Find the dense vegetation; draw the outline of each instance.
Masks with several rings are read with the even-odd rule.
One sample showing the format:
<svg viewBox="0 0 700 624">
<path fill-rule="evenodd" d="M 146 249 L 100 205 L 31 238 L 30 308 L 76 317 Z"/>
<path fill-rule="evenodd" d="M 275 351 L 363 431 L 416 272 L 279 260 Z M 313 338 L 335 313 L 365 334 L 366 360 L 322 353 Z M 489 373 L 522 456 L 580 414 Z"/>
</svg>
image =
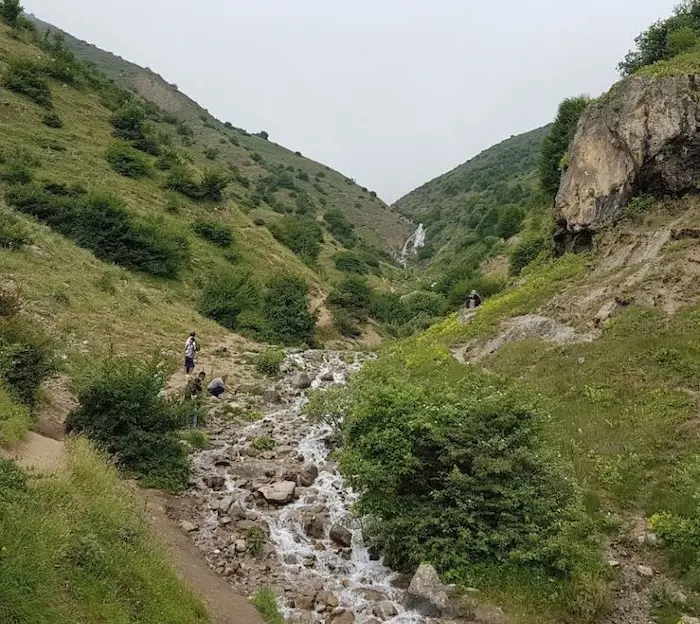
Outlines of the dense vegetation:
<svg viewBox="0 0 700 624">
<path fill-rule="evenodd" d="M 183 489 L 187 484 L 190 472 L 187 456 L 177 434 L 178 430 L 192 422 L 196 407 L 194 403 L 175 404 L 160 395 L 164 385 L 163 376 L 154 367 L 142 366 L 130 361 L 109 360 L 86 376 L 80 383 L 78 389 L 79 408 L 70 415 L 66 425 L 67 431 L 85 434 L 114 456 L 119 466 L 142 477 L 149 485 L 175 491 Z"/>
<path fill-rule="evenodd" d="M 638 36 L 635 41 L 636 45 L 634 49 L 629 52 L 618 67 L 622 75 L 629 75 L 642 68 L 658 62 L 671 59 L 696 47 L 700 40 L 700 0 L 685 0 L 676 7 L 671 17 L 656 22 Z"/>
</svg>

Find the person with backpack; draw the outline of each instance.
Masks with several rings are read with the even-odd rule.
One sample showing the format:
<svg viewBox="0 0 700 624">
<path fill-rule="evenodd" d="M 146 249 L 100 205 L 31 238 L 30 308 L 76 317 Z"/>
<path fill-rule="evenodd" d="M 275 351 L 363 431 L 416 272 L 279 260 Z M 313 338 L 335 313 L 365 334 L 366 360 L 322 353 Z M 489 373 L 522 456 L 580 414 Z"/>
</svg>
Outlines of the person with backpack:
<svg viewBox="0 0 700 624">
<path fill-rule="evenodd" d="M 476 290 L 472 290 L 468 298 L 467 306 L 469 309 L 473 309 L 477 308 L 481 305 L 482 301 L 481 297 Z"/>
<path fill-rule="evenodd" d="M 196 334 L 193 330 L 190 334 L 185 344 L 185 372 L 187 376 L 195 369 L 196 356 L 198 349 L 198 345 L 196 341 Z"/>
</svg>

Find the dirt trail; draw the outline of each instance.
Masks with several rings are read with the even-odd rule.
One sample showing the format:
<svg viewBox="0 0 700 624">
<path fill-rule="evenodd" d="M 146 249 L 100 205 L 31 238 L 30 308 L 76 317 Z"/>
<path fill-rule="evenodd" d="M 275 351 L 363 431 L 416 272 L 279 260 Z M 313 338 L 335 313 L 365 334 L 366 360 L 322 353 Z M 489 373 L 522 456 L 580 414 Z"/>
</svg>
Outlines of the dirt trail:
<svg viewBox="0 0 700 624">
<path fill-rule="evenodd" d="M 176 501 L 157 491 L 143 491 L 136 488 L 138 495 L 144 498 L 145 513 L 155 535 L 162 541 L 180 577 L 206 605 L 213 624 L 265 624 L 258 613 L 245 597 L 238 594 L 210 568 L 198 549 L 167 514 L 166 509 Z M 39 474 L 54 475 L 67 469 L 67 455 L 63 439 L 63 424 L 67 416 L 76 404 L 70 392 L 67 378 L 56 378 L 49 381 L 44 387 L 45 400 L 39 411 L 37 430 L 45 435 L 30 431 L 22 442 L 10 449 L 0 449 L 0 457 L 14 460 L 21 467 Z M 223 347 L 239 346 L 239 341 L 233 336 Z M 206 362 L 214 366 L 220 363 L 216 357 L 210 357 Z M 184 386 L 184 373 L 179 374 L 183 377 L 180 381 Z"/>
<path fill-rule="evenodd" d="M 246 598 L 235 593 L 233 589 L 206 564 L 199 549 L 167 515 L 168 508 L 177 504 L 177 500 L 157 491 L 148 491 L 143 493 L 145 498 L 147 516 L 154 531 L 166 546 L 174 564 L 180 576 L 200 598 L 205 603 L 214 624 L 264 624 L 262 618 Z"/>
</svg>

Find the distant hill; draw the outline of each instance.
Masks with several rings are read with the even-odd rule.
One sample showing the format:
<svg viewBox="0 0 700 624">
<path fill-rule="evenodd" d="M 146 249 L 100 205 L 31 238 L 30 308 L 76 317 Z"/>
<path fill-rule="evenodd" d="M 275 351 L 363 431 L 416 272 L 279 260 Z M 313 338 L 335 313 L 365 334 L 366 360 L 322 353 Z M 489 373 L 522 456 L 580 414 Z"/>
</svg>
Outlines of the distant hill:
<svg viewBox="0 0 700 624">
<path fill-rule="evenodd" d="M 217 120 L 207 110 L 149 68 L 143 68 L 120 57 L 79 39 L 35 17 L 29 16 L 41 33 L 50 30 L 61 33 L 68 48 L 80 59 L 89 61 L 117 83 L 137 93 L 147 101 L 188 124 L 200 149 L 210 145 L 220 151 L 219 160 L 233 164 L 246 176 L 255 181 L 277 167 L 285 167 L 297 177 L 295 185 L 319 212 L 332 208 L 341 210 L 363 238 L 371 245 L 391 254 L 396 254 L 411 233 L 411 226 L 384 203 L 369 189 L 361 187 L 351 178 L 304 157 L 300 153 L 235 127 L 235 123 Z M 272 195 L 287 209 L 294 209 L 296 198 L 289 196 L 296 189 L 276 189 Z M 239 198 L 244 200 L 252 194 L 252 190 L 240 187 L 235 190 Z M 263 209 L 274 208 L 264 203 Z"/>
<path fill-rule="evenodd" d="M 485 242 L 486 247 L 492 247 L 497 239 L 508 238 L 518 232 L 529 211 L 538 201 L 536 171 L 542 141 L 551 127 L 547 126 L 510 138 L 488 149 L 449 172 L 421 186 L 396 202 L 393 208 L 414 222 L 422 222 L 427 228 L 427 243 L 420 255 L 422 259 L 440 263 L 451 262 L 455 256 Z"/>
</svg>

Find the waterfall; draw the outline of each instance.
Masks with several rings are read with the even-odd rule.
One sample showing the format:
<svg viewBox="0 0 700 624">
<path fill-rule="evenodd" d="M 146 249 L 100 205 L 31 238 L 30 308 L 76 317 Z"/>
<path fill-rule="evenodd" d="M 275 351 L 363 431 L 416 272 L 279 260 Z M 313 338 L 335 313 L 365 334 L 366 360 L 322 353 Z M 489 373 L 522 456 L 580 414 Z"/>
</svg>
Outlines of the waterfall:
<svg viewBox="0 0 700 624">
<path fill-rule="evenodd" d="M 407 265 L 409 253 L 417 254 L 418 249 L 425 246 L 426 236 L 426 231 L 424 225 L 421 223 L 413 234 L 408 239 L 405 243 L 399 260 L 401 265 L 405 267 Z"/>
</svg>

